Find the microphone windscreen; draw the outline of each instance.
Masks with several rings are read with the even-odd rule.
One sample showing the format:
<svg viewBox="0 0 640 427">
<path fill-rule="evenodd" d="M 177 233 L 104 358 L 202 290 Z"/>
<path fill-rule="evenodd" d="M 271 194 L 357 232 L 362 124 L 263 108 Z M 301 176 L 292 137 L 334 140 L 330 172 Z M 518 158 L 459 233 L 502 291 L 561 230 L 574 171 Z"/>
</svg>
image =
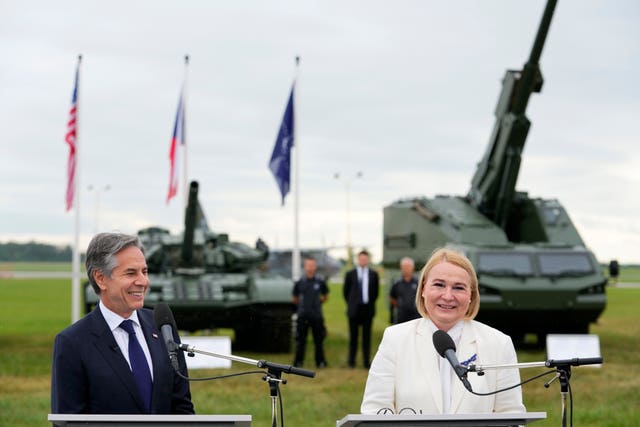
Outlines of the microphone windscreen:
<svg viewBox="0 0 640 427">
<path fill-rule="evenodd" d="M 153 310 L 155 326 L 159 329 L 164 325 L 171 325 L 175 329 L 177 329 L 174 317 L 172 312 L 168 304 L 160 302 L 155 305 Z"/>
<path fill-rule="evenodd" d="M 433 338 L 433 343 L 436 350 L 441 357 L 445 357 L 445 352 L 450 349 L 456 352 L 456 347 L 454 342 L 452 338 L 445 332 L 441 330 L 437 330 L 433 335 L 432 340 Z"/>
</svg>

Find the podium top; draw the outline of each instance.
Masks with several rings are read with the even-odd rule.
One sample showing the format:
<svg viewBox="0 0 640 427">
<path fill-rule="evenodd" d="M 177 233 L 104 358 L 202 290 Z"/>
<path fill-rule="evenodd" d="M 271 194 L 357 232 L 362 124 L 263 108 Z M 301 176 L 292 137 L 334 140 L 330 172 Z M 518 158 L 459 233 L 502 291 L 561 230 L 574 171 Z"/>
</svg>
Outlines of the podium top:
<svg viewBox="0 0 640 427">
<path fill-rule="evenodd" d="M 104 426 L 115 427 L 118 425 L 125 426 L 134 426 L 138 425 L 147 427 L 152 426 L 156 426 L 169 427 L 173 425 L 186 426 L 192 424 L 199 427 L 207 427 L 211 426 L 222 427 L 250 427 L 252 418 L 251 415 L 139 415 L 105 414 L 48 414 L 48 421 L 62 427 L 87 426 L 100 427 Z"/>
<path fill-rule="evenodd" d="M 336 422 L 336 427 L 394 427 L 398 426 L 425 427 L 429 426 L 454 427 L 502 427 L 518 425 L 524 425 L 530 422 L 546 418 L 546 412 L 528 412 L 524 413 L 488 413 L 466 414 L 440 414 L 436 415 L 412 414 L 387 414 L 373 415 L 351 414 Z"/>
</svg>

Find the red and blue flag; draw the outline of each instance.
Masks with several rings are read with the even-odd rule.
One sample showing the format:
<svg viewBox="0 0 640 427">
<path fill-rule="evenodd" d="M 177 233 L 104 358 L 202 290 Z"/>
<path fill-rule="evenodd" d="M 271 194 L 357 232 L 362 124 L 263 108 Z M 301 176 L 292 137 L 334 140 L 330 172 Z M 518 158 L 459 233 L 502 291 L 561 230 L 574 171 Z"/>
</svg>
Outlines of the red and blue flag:
<svg viewBox="0 0 640 427">
<path fill-rule="evenodd" d="M 179 181 L 179 167 L 181 155 L 184 155 L 183 151 L 185 143 L 185 115 L 183 98 L 183 94 L 181 90 L 174 126 L 173 134 L 171 142 L 169 154 L 170 166 L 170 173 L 169 186 L 167 196 L 167 203 L 177 194 Z"/>
</svg>

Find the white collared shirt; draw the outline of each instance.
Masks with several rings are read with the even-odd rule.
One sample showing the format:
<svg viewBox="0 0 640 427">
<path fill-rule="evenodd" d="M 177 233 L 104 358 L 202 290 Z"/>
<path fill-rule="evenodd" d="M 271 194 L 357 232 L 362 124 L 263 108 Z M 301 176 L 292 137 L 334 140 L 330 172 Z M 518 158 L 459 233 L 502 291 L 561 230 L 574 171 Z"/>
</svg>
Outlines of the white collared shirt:
<svg viewBox="0 0 640 427">
<path fill-rule="evenodd" d="M 448 414 L 453 413 L 451 408 L 452 394 L 451 388 L 452 382 L 458 380 L 456 375 L 451 365 L 447 359 L 442 356 L 439 360 L 440 381 L 441 381 L 443 404 L 443 413 Z M 461 320 L 454 325 L 447 333 L 453 340 L 457 348 L 459 345 L 462 333 L 464 322 Z M 430 325 L 432 332 L 438 330 L 437 326 L 429 319 L 427 319 Z"/>
<path fill-rule="evenodd" d="M 128 343 L 129 345 L 129 335 L 124 329 L 120 328 L 120 324 L 126 319 L 112 311 L 99 302 L 99 308 L 109 327 L 124 357 L 131 368 L 131 364 L 129 358 Z M 153 365 L 148 346 L 143 334 L 137 314 L 137 311 L 133 311 L 132 315 L 128 318 L 132 321 L 134 330 L 139 343 L 143 351 L 151 372 L 151 376 L 153 380 Z"/>
<path fill-rule="evenodd" d="M 362 301 L 365 305 L 369 302 L 368 287 L 368 267 L 358 267 L 358 273 L 359 277 L 361 280 L 361 285 Z"/>
</svg>

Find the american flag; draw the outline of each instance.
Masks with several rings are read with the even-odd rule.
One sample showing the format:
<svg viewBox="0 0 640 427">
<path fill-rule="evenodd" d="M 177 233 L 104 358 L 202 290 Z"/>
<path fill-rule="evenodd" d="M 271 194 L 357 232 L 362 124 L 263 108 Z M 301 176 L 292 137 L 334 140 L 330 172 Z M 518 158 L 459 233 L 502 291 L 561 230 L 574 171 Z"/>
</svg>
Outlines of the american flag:
<svg viewBox="0 0 640 427">
<path fill-rule="evenodd" d="M 182 150 L 185 143 L 184 132 L 185 117 L 184 112 L 183 93 L 181 92 L 178 105 L 175 121 L 173 134 L 169 153 L 170 165 L 170 177 L 167 198 L 166 202 L 168 203 L 177 193 L 178 187 L 179 159 L 182 154 Z"/>
<path fill-rule="evenodd" d="M 75 79 L 69 115 L 69 119 L 67 125 L 67 131 L 65 137 L 65 141 L 69 148 L 69 152 L 67 166 L 66 208 L 68 212 L 73 206 L 75 193 L 77 154 L 77 134 L 78 88 L 79 70 L 81 57 L 79 57 L 75 75 Z"/>
</svg>

